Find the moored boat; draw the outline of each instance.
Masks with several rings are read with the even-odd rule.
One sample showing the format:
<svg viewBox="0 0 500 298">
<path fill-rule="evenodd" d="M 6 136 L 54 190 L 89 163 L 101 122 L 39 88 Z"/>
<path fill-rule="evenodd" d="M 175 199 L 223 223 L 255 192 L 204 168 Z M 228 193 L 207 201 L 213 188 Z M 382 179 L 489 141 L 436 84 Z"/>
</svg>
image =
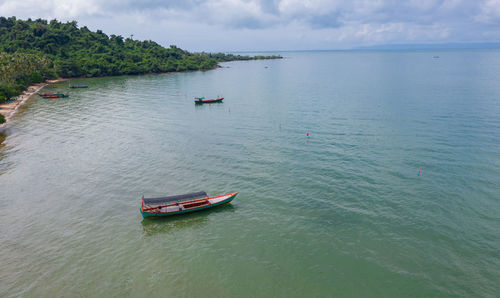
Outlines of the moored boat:
<svg viewBox="0 0 500 298">
<path fill-rule="evenodd" d="M 140 210 L 143 218 L 148 218 L 186 213 L 205 209 L 217 206 L 231 202 L 235 198 L 238 193 L 237 192 L 213 197 L 208 197 L 207 192 L 198 192 L 194 193 L 190 193 L 181 195 L 157 198 L 146 198 L 142 197 L 142 202 Z"/>
<path fill-rule="evenodd" d="M 43 98 L 65 98 L 70 96 L 68 94 L 60 93 L 54 93 L 52 94 L 46 93 L 42 94 L 38 94 Z"/>
<path fill-rule="evenodd" d="M 50 92 L 42 93 L 38 93 L 39 96 L 44 97 L 51 97 L 49 98 L 58 97 L 66 97 L 69 95 L 67 94 L 59 91 L 57 92 Z"/>
<path fill-rule="evenodd" d="M 88 88 L 88 85 L 78 84 L 72 84 L 74 85 L 70 85 L 69 88 Z"/>
<path fill-rule="evenodd" d="M 203 97 L 195 97 L 195 104 L 212 103 L 223 102 L 221 101 L 225 98 L 223 97 L 218 97 L 215 99 L 206 99 Z"/>
</svg>

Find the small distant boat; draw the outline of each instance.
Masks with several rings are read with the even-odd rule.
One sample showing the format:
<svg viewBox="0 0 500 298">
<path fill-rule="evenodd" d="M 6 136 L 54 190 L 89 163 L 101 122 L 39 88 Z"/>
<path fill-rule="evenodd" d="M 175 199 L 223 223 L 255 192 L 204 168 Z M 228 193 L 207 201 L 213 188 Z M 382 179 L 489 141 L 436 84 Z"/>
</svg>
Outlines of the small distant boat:
<svg viewBox="0 0 500 298">
<path fill-rule="evenodd" d="M 50 92 L 42 93 L 38 93 L 39 96 L 46 96 L 58 95 L 62 95 L 66 94 L 60 91 L 56 91 L 58 92 Z"/>
<path fill-rule="evenodd" d="M 225 98 L 223 97 L 218 97 L 215 99 L 206 99 L 203 97 L 195 97 L 195 104 L 213 103 L 214 103 L 223 102 L 221 101 Z"/>
<path fill-rule="evenodd" d="M 72 84 L 74 85 L 70 85 L 69 88 L 88 88 L 88 85 L 78 84 Z"/>
<path fill-rule="evenodd" d="M 38 95 L 42 97 L 43 98 L 64 98 L 69 97 L 69 95 L 64 93 L 43 93 Z"/>
<path fill-rule="evenodd" d="M 434 59 L 439 58 L 441 57 L 438 56 L 433 56 Z"/>
<path fill-rule="evenodd" d="M 148 218 L 181 214 L 205 209 L 217 206 L 231 202 L 236 196 L 238 192 L 212 197 L 208 197 L 207 192 L 197 192 L 195 193 L 191 193 L 180 195 L 157 198 L 146 198 L 142 197 L 142 202 L 140 210 L 143 218 Z"/>
<path fill-rule="evenodd" d="M 5 100 L 5 103 L 8 104 L 13 102 L 17 100 L 18 98 L 18 96 L 13 96 L 15 97 L 12 97 L 8 99 Z"/>
</svg>

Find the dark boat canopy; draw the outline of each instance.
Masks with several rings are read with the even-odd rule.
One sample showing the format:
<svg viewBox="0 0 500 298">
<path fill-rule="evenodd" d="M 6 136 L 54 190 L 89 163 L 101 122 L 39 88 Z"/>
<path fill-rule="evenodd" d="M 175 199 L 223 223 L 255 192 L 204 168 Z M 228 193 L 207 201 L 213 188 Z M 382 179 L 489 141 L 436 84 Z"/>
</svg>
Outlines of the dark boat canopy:
<svg viewBox="0 0 500 298">
<path fill-rule="evenodd" d="M 208 196 L 206 192 L 194 192 L 196 193 L 191 193 L 166 197 L 154 198 L 143 198 L 143 201 L 145 205 L 160 205 L 172 203 L 178 201 L 186 201 L 200 199 L 204 198 L 208 198 Z"/>
</svg>

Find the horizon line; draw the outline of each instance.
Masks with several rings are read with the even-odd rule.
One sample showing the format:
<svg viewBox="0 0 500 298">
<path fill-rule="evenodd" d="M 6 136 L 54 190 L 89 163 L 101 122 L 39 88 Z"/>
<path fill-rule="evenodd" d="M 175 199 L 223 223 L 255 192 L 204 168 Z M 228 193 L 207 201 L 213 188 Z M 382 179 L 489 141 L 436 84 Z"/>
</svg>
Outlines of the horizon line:
<svg viewBox="0 0 500 298">
<path fill-rule="evenodd" d="M 223 51 L 229 53 L 246 53 L 263 52 L 261 53 L 270 52 L 327 52 L 340 51 L 338 52 L 347 51 L 360 51 L 383 50 L 389 51 L 394 50 L 456 50 L 479 49 L 500 49 L 500 42 L 454 42 L 450 43 L 412 43 L 390 44 L 382 44 L 378 45 L 364 46 L 340 49 L 304 49 L 260 50 L 235 50 Z"/>
</svg>

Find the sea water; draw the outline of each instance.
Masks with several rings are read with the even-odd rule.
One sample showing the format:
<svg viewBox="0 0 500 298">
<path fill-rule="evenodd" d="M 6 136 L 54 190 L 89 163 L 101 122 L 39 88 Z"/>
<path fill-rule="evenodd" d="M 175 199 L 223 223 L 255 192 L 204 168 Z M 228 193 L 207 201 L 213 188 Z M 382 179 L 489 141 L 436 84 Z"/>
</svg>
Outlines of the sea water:
<svg viewBox="0 0 500 298">
<path fill-rule="evenodd" d="M 0 296 L 28 296 L 35 297 L 82 296 L 116 297 L 131 296 L 239 297 L 412 296 L 497 296 L 500 291 L 500 50 L 495 50 L 283 52 L 284 59 L 224 63 L 222 68 L 210 71 L 71 80 L 89 85 L 89 89 L 71 89 L 69 98 L 45 99 L 33 96 L 3 132 L 0 147 Z M 204 190 L 211 195 L 240 192 L 231 204 L 192 214 L 157 220 L 143 220 L 139 211 L 141 197 L 174 195 Z M 225 96 L 222 104 L 194 105 L 194 96 L 214 97 Z M 68 81 L 55 88 L 67 91 Z"/>
</svg>

